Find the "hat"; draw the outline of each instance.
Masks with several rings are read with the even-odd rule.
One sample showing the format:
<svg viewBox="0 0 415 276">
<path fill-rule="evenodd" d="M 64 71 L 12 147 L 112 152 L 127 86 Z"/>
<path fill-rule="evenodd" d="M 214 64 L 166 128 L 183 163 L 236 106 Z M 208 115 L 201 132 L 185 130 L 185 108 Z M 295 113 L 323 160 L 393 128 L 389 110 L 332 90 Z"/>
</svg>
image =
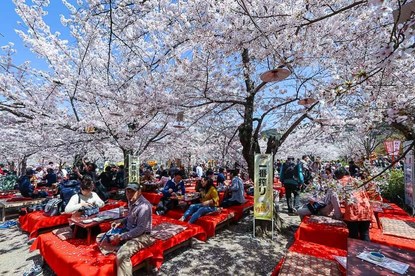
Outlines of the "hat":
<svg viewBox="0 0 415 276">
<path fill-rule="evenodd" d="M 26 171 L 26 175 L 34 175 L 35 173 L 35 171 L 31 168 L 27 168 Z"/>
<path fill-rule="evenodd" d="M 287 159 L 295 160 L 294 159 L 296 158 L 293 156 L 288 156 Z"/>
<path fill-rule="evenodd" d="M 131 189 L 135 191 L 139 191 L 137 190 L 141 189 L 141 185 L 140 185 L 137 183 L 131 183 L 127 185 L 126 189 Z"/>
</svg>

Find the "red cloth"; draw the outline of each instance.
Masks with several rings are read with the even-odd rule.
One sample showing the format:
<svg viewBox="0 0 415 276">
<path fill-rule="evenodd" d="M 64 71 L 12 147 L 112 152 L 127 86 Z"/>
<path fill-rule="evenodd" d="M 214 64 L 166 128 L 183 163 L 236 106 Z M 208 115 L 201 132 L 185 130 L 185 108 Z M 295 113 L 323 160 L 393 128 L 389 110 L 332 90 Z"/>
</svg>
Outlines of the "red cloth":
<svg viewBox="0 0 415 276">
<path fill-rule="evenodd" d="M 235 222 L 239 221 L 242 218 L 244 209 L 248 208 L 253 207 L 254 203 L 254 200 L 252 199 L 248 199 L 248 197 L 245 203 L 241 205 L 232 206 L 225 208 L 234 213 L 234 216 L 232 220 Z"/>
<path fill-rule="evenodd" d="M 189 193 L 196 192 L 195 187 L 197 186 L 193 185 L 195 186 L 186 186 L 185 189 L 186 193 Z"/>
<path fill-rule="evenodd" d="M 62 214 L 58 216 L 53 216 L 51 217 L 45 216 L 43 211 L 36 211 L 19 217 L 19 221 L 21 229 L 29 233 L 29 238 L 33 238 L 38 236 L 38 230 L 45 228 L 49 228 L 68 224 L 68 219 L 72 216 L 69 214 Z"/>
<path fill-rule="evenodd" d="M 19 197 L 15 196 L 17 197 L 12 197 L 6 200 L 6 202 L 13 202 L 28 201 L 33 200 L 33 198 L 29 197 L 23 197 L 17 196 Z"/>
<path fill-rule="evenodd" d="M 50 233 L 40 235 L 32 245 L 30 249 L 33 250 L 39 249 L 41 254 L 50 267 L 56 274 L 61 276 L 88 275 L 116 275 L 116 257 L 112 254 L 106 256 L 101 253 L 96 244 L 86 245 L 86 240 L 72 239 L 65 241 L 60 240 L 57 236 L 50 232 Z M 133 265 L 137 265 L 146 259 L 152 257 L 152 249 L 157 250 L 158 242 L 149 247 L 140 251 L 132 257 Z"/>
<path fill-rule="evenodd" d="M 377 243 L 409 250 L 415 250 L 415 240 L 389 235 L 384 235 L 382 229 L 377 227 L 372 227 L 369 231 L 371 241 Z M 393 212 L 385 213 L 378 213 L 379 218 L 383 217 L 393 219 L 406 221 L 415 222 L 415 218 L 410 216 L 405 212 L 404 214 L 397 209 L 394 212 L 402 215 L 394 215 Z M 395 206 L 398 208 L 400 207 Z"/>
<path fill-rule="evenodd" d="M 203 228 L 209 238 L 210 237 L 215 236 L 216 226 L 222 222 L 226 220 L 230 219 L 234 216 L 233 212 L 229 210 L 223 209 L 221 213 L 214 213 L 210 215 L 206 215 L 199 218 L 195 223 L 195 224 L 200 226 Z"/>
<path fill-rule="evenodd" d="M 23 231 L 29 232 L 29 238 L 37 237 L 40 229 L 50 228 L 62 225 L 68 224 L 68 220 L 71 216 L 71 214 L 63 214 L 56 216 L 49 217 L 44 215 L 44 211 L 36 211 L 19 217 L 19 222 Z M 126 202 L 121 201 L 117 201 L 111 200 L 107 204 L 100 208 L 100 211 L 104 211 L 122 206 L 126 206 Z"/>
<path fill-rule="evenodd" d="M 14 197 L 19 191 L 17 190 L 10 190 L 6 191 L 0 192 L 0 199 L 6 199 Z"/>
<path fill-rule="evenodd" d="M 340 256 L 347 257 L 347 251 L 341 249 L 330 247 L 314 243 L 297 240 L 287 249 L 291 252 L 295 252 L 316 257 L 329 260 L 335 261 L 334 256 Z M 282 258 L 278 263 L 272 272 L 272 276 L 278 275 L 282 266 L 284 262 L 285 258 Z M 346 273 L 345 269 L 341 265 L 337 265 L 344 276 Z"/>
<path fill-rule="evenodd" d="M 203 228 L 197 225 L 192 225 L 185 222 L 178 221 L 173 219 L 161 216 L 153 215 L 153 226 L 163 223 L 170 223 L 182 225 L 187 227 L 187 229 L 172 237 L 164 241 L 157 240 L 156 243 L 160 244 L 152 251 L 153 255 L 152 259 L 152 263 L 158 268 L 162 265 L 164 258 L 164 251 L 174 247 L 194 237 L 200 240 L 205 241 L 207 240 L 207 236 Z"/>
<path fill-rule="evenodd" d="M 199 218 L 195 223 L 197 225 L 201 226 L 206 233 L 208 238 L 209 237 L 215 236 L 216 226 L 222 222 L 233 217 L 234 215 L 233 211 L 225 209 L 223 209 L 221 213 L 214 213 L 209 215 L 205 215 Z M 166 217 L 172 218 L 177 220 L 178 219 L 182 217 L 184 213 L 184 211 L 180 209 L 173 209 L 175 210 L 170 210 L 166 213 Z M 191 224 L 186 224 L 189 225 Z"/>
<path fill-rule="evenodd" d="M 295 234 L 295 239 L 320 244 L 325 246 L 338 248 L 343 250 L 347 250 L 347 245 L 348 229 L 345 227 L 341 227 L 321 224 L 313 223 L 308 222 L 309 218 L 307 215 L 300 224 L 300 225 Z"/>
<path fill-rule="evenodd" d="M 397 205 L 393 203 L 387 203 L 391 208 L 392 209 L 387 209 L 383 208 L 383 213 L 378 213 L 380 214 L 387 215 L 385 214 L 397 215 L 401 216 L 410 217 L 404 210 Z"/>
<path fill-rule="evenodd" d="M 157 205 L 160 201 L 162 197 L 163 196 L 156 193 L 144 192 L 142 192 L 142 195 L 153 205 Z"/>
<path fill-rule="evenodd" d="M 48 233 L 39 236 L 31 246 L 31 250 L 39 249 L 48 264 L 57 275 L 115 275 L 116 262 L 114 253 L 106 256 L 101 254 L 96 244 L 86 245 L 86 240 L 73 239 L 64 242 L 52 233 Z M 156 240 L 154 244 L 136 253 L 131 259 L 134 266 L 139 264 L 149 258 L 156 267 L 160 267 L 164 259 L 163 252 L 183 242 L 195 237 L 201 240 L 206 240 L 206 235 L 203 229 L 199 226 L 195 225 L 191 225 L 168 218 L 157 216 L 153 216 L 153 226 L 162 223 L 168 222 L 183 225 L 188 228 L 173 237 L 164 241 Z"/>
<path fill-rule="evenodd" d="M 304 241 L 300 240 L 296 240 L 288 250 L 294 252 L 300 253 L 317 257 L 329 260 L 335 260 L 334 257 L 335 255 L 340 256 L 347 256 L 347 250 L 339 249 L 340 248 L 331 247 L 320 244 Z"/>
<path fill-rule="evenodd" d="M 279 275 L 279 273 L 283 264 L 284 264 L 285 257 L 283 257 L 278 263 L 274 269 L 271 275 L 271 276 L 275 276 Z"/>
</svg>

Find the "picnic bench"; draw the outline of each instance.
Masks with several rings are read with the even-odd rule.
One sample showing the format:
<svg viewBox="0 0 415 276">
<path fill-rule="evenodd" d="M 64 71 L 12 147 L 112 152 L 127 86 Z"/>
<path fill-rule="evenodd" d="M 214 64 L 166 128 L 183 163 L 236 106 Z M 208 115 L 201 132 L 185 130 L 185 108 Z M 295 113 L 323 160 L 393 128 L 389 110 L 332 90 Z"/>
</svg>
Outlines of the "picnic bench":
<svg viewBox="0 0 415 276">
<path fill-rule="evenodd" d="M 21 200 L 11 200 L 12 198 L 10 199 L 4 199 L 0 200 L 0 206 L 1 210 L 0 215 L 1 213 L 0 221 L 4 222 L 6 218 L 6 210 L 20 208 L 42 203 L 45 199 L 44 198 L 32 199 L 21 198 Z"/>
</svg>

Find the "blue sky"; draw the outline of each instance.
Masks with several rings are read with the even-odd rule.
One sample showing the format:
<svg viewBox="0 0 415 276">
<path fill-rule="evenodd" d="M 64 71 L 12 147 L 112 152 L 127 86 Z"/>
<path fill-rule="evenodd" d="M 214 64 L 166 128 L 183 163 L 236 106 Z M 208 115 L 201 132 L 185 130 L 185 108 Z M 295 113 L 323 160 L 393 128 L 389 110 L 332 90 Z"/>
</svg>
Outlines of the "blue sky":
<svg viewBox="0 0 415 276">
<path fill-rule="evenodd" d="M 10 42 L 14 43 L 14 47 L 17 51 L 14 57 L 14 62 L 17 66 L 29 59 L 32 63 L 32 67 L 39 69 L 47 69 L 47 65 L 27 48 L 20 37 L 16 34 L 15 29 L 23 29 L 25 28 L 17 23 L 22 21 L 15 11 L 15 6 L 12 0 L 0 0 L 0 17 L 3 21 L 0 25 L 0 46 L 4 46 Z M 67 11 L 60 0 L 50 0 L 51 4 L 48 8 L 48 15 L 46 15 L 45 20 L 49 25 L 53 32 L 59 31 L 65 36 L 65 32 L 60 23 L 60 14 L 66 13 Z M 30 0 L 26 1 L 31 4 Z"/>
</svg>

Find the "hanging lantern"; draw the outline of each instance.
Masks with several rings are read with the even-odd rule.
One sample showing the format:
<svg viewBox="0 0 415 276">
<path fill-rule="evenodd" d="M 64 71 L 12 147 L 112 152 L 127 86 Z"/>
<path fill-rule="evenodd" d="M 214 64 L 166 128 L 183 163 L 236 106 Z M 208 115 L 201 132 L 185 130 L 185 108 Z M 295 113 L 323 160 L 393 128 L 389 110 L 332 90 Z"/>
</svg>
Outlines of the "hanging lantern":
<svg viewBox="0 0 415 276">
<path fill-rule="evenodd" d="M 93 134 L 97 131 L 96 130 L 94 126 L 86 126 L 85 129 L 85 133 L 89 134 Z"/>
<path fill-rule="evenodd" d="M 306 106 L 310 106 L 310 105 L 315 103 L 317 100 L 313 98 L 306 98 L 299 100 L 298 103 L 300 105 Z"/>
<path fill-rule="evenodd" d="M 288 69 L 284 68 L 278 68 L 266 72 L 260 75 L 260 79 L 264 82 L 274 82 L 283 80 L 288 77 L 291 73 Z"/>
<path fill-rule="evenodd" d="M 174 123 L 173 127 L 181 129 L 185 128 L 184 123 L 184 113 L 185 112 L 181 111 L 177 113 L 175 125 Z"/>
</svg>

